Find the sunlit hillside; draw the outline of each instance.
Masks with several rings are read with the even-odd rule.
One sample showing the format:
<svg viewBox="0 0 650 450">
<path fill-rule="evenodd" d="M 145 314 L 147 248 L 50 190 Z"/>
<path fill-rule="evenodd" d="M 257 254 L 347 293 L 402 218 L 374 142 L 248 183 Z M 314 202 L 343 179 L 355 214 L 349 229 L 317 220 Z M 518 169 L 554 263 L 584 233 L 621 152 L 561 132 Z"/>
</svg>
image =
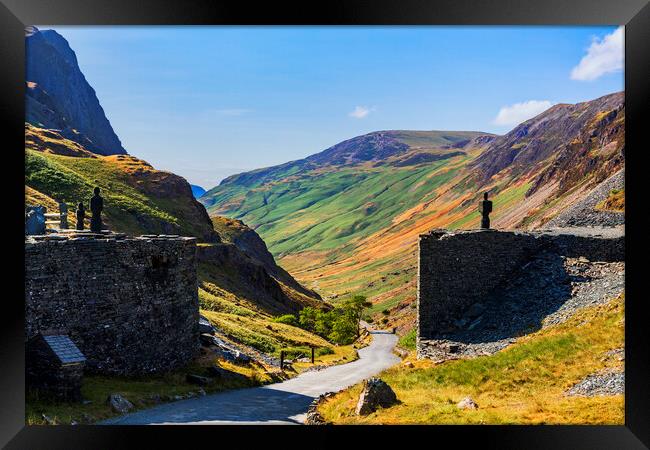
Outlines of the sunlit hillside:
<svg viewBox="0 0 650 450">
<path fill-rule="evenodd" d="M 360 292 L 372 299 L 374 306 L 370 312 L 404 332 L 414 325 L 416 251 L 418 235 L 438 227 L 456 229 L 479 227 L 480 219 L 477 207 L 484 191 L 489 191 L 495 206 L 491 218 L 493 228 L 540 228 L 560 212 L 584 197 L 599 183 L 622 168 L 624 161 L 624 107 L 622 93 L 574 105 L 556 105 L 540 115 L 521 124 L 502 137 L 479 132 L 404 131 L 377 132 L 351 139 L 305 159 L 229 177 L 201 198 L 210 213 L 244 220 L 261 235 L 280 264 L 300 281 L 329 299 Z"/>
</svg>

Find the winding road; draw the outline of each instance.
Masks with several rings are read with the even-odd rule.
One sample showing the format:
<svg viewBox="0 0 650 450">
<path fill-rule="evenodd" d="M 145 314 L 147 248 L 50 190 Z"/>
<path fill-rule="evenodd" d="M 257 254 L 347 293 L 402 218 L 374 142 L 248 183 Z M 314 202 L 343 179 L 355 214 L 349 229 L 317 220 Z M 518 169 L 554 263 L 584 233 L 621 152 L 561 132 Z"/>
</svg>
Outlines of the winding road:
<svg viewBox="0 0 650 450">
<path fill-rule="evenodd" d="M 118 425 L 174 424 L 303 424 L 310 403 L 317 397 L 327 392 L 336 392 L 366 379 L 399 362 L 401 360 L 391 352 L 397 341 L 397 336 L 386 331 L 370 331 L 374 338 L 370 345 L 358 351 L 359 359 L 349 363 L 317 371 L 306 372 L 292 379 L 283 382 L 260 387 L 235 390 L 170 403 L 107 420 L 99 424 Z"/>
</svg>

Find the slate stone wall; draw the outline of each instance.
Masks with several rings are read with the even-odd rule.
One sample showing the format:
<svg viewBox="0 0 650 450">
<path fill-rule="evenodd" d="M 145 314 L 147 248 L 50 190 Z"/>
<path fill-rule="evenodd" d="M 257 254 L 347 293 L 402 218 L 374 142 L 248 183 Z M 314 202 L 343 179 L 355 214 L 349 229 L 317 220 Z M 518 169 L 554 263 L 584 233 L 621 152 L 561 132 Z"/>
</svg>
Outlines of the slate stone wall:
<svg viewBox="0 0 650 450">
<path fill-rule="evenodd" d="M 129 375 L 162 372 L 184 365 L 199 351 L 199 321 L 196 264 L 196 243 L 194 238 L 175 238 L 86 239 L 70 239 L 37 241 L 28 238 L 25 243 L 25 341 L 39 333 L 54 329 L 65 331 L 87 358 L 86 368 L 89 372 Z"/>
<path fill-rule="evenodd" d="M 518 269 L 522 267 L 537 253 L 543 250 L 570 257 L 585 257 L 592 261 L 624 261 L 624 236 L 605 238 L 593 236 L 581 236 L 569 234 L 527 233 L 486 230 L 457 231 L 434 230 L 428 234 L 421 235 L 419 242 L 419 262 L 417 306 L 418 339 L 431 339 L 439 333 L 443 332 L 473 304 L 484 298 Z"/>
</svg>

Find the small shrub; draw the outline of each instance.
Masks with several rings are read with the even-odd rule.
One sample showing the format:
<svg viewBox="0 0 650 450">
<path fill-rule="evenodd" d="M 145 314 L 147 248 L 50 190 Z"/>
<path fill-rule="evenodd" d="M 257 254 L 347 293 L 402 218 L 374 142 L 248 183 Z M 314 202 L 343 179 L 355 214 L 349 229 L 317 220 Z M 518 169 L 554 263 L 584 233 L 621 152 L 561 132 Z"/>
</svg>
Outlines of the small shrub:
<svg viewBox="0 0 650 450">
<path fill-rule="evenodd" d="M 319 347 L 315 349 L 315 356 L 321 356 L 333 354 L 335 353 L 333 349 L 329 347 Z"/>
<path fill-rule="evenodd" d="M 406 349 L 413 350 L 416 348 L 416 329 L 413 329 L 404 335 L 400 338 L 398 344 L 402 347 Z"/>
<path fill-rule="evenodd" d="M 298 320 L 294 315 L 290 314 L 284 314 L 286 315 L 279 316 L 272 319 L 272 322 L 285 324 L 293 326 L 298 326 L 299 324 Z"/>
</svg>

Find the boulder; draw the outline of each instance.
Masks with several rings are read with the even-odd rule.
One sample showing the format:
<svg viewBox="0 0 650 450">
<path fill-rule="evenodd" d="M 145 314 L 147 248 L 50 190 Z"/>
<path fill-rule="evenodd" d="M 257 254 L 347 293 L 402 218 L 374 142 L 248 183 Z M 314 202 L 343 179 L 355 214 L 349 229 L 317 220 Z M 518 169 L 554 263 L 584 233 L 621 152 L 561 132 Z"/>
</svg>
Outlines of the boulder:
<svg viewBox="0 0 650 450">
<path fill-rule="evenodd" d="M 46 207 L 39 205 L 38 206 L 28 207 L 26 211 L 25 218 L 25 235 L 44 235 L 46 231 L 45 216 Z"/>
<path fill-rule="evenodd" d="M 121 414 L 125 414 L 135 407 L 134 405 L 124 397 L 119 394 L 113 393 L 115 394 L 110 394 L 107 400 L 113 411 Z"/>
<path fill-rule="evenodd" d="M 478 405 L 471 397 L 467 396 L 456 405 L 459 409 L 463 410 L 467 409 L 471 409 L 473 410 L 478 409 Z"/>
<path fill-rule="evenodd" d="M 219 350 L 219 354 L 225 359 L 230 362 L 242 364 L 246 364 L 250 362 L 252 358 L 250 356 L 235 349 L 224 347 L 226 346 L 220 346 Z"/>
<path fill-rule="evenodd" d="M 359 399 L 356 409 L 356 413 L 359 415 L 366 415 L 375 411 L 380 407 L 386 408 L 392 406 L 398 402 L 396 395 L 390 386 L 380 379 L 372 377 L 364 382 L 364 387 Z"/>
</svg>

